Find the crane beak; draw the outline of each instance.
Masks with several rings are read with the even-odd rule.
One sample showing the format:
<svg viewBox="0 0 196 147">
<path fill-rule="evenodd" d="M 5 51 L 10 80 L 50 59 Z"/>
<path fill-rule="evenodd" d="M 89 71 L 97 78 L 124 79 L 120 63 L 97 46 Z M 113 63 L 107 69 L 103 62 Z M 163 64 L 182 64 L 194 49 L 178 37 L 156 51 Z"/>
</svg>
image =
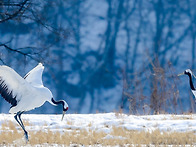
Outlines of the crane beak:
<svg viewBox="0 0 196 147">
<path fill-rule="evenodd" d="M 64 116 L 66 112 L 67 111 L 63 111 L 62 117 L 61 121 L 63 121 Z"/>
<path fill-rule="evenodd" d="M 184 73 L 180 73 L 180 74 L 177 75 L 180 76 L 184 75 Z"/>
</svg>

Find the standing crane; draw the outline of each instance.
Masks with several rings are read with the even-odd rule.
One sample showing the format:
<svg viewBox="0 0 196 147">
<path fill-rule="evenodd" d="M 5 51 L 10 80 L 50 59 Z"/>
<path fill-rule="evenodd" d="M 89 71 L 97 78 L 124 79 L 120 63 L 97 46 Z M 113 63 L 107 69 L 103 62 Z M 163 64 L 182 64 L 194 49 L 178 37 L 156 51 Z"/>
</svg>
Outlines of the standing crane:
<svg viewBox="0 0 196 147">
<path fill-rule="evenodd" d="M 190 87 L 192 92 L 196 99 L 196 90 L 193 84 L 192 77 L 193 75 L 196 79 L 196 77 L 190 69 L 185 70 L 183 73 L 178 74 L 178 76 L 184 75 L 188 75 L 189 79 L 189 81 Z"/>
<path fill-rule="evenodd" d="M 56 101 L 55 101 L 51 92 L 49 89 L 43 86 L 42 78 L 42 74 L 44 69 L 44 66 L 40 63 L 23 77 L 25 78 L 22 77 L 11 68 L 7 66 L 4 65 L 0 66 L 0 93 L 3 98 L 8 102 L 12 105 L 11 106 L 9 112 L 10 113 L 15 115 L 14 117 L 15 119 L 21 127 L 23 129 L 26 141 L 28 141 L 28 133 L 25 129 L 24 125 L 21 119 L 21 115 L 25 112 L 37 108 L 41 106 L 47 101 L 53 105 L 61 105 L 63 106 L 63 110 L 62 121 L 66 111 L 68 110 L 68 105 L 64 100 Z"/>
</svg>

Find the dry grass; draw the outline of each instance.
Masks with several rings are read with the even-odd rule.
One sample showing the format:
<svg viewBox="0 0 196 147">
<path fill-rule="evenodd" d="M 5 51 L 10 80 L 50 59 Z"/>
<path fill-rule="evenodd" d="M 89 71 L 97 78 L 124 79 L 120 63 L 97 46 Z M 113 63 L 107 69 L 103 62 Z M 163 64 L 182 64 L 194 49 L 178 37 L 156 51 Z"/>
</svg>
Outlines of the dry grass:
<svg viewBox="0 0 196 147">
<path fill-rule="evenodd" d="M 180 115 L 172 115 L 172 119 L 175 120 L 194 120 L 193 114 L 190 113 L 188 114 L 183 115 L 183 117 Z"/>
<path fill-rule="evenodd" d="M 91 130 L 76 130 L 68 131 L 64 130 L 64 132 L 52 132 L 51 130 L 29 131 L 29 144 L 31 145 L 42 144 L 61 144 L 68 145 L 72 144 L 85 145 L 98 145 L 96 144 L 105 145 L 122 145 L 129 144 L 127 145 L 135 144 L 139 145 L 143 144 L 150 145 L 148 144 L 159 145 L 195 145 L 196 141 L 196 136 L 194 132 L 162 132 L 158 130 L 156 130 L 150 133 L 149 132 L 141 131 L 126 130 L 126 129 L 113 126 L 113 128 L 109 135 L 107 134 L 98 130 L 95 131 Z M 5 145 L 16 144 L 16 140 L 22 140 L 23 136 L 23 132 L 19 128 L 17 131 L 18 126 L 17 124 L 10 121 L 7 122 L 2 124 L 2 130 L 0 134 L 0 145 Z M 90 126 L 93 124 L 89 124 Z"/>
</svg>

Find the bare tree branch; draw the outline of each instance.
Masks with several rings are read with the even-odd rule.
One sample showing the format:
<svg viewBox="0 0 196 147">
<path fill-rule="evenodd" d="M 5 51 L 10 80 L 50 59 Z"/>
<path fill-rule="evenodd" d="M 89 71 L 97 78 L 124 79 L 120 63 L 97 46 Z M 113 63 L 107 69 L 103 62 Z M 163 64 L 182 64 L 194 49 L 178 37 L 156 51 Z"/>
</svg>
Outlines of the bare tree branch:
<svg viewBox="0 0 196 147">
<path fill-rule="evenodd" d="M 10 51 L 19 53 L 20 54 L 28 57 L 36 61 L 39 61 L 37 59 L 32 56 L 32 54 L 23 52 L 18 49 L 14 49 L 10 47 L 5 44 L 0 44 L 0 46 L 4 47 L 5 48 Z M 23 47 L 23 49 L 24 49 L 24 48 Z"/>
<path fill-rule="evenodd" d="M 0 23 L 2 23 L 15 18 L 20 14 L 24 13 L 25 8 L 24 10 L 25 6 L 29 0 L 26 0 L 18 4 L 6 3 L 5 4 L 1 2 L 0 5 L 1 6 L 11 6 L 11 5 L 15 6 L 19 6 L 20 7 L 17 11 L 12 14 L 6 14 L 5 12 L 6 17 L 7 15 L 9 16 L 0 20 Z"/>
</svg>

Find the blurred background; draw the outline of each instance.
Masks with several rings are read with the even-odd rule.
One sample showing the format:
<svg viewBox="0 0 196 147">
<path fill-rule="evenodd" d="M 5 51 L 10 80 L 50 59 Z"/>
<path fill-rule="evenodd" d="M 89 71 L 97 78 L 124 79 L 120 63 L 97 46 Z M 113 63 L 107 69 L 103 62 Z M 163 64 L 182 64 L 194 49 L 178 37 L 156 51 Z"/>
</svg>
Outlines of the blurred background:
<svg viewBox="0 0 196 147">
<path fill-rule="evenodd" d="M 187 76 L 177 77 L 177 74 L 182 72 L 189 67 L 196 75 L 196 0 L 97 0 L 57 0 L 53 1 L 47 0 L 0 0 L 0 64 L 10 66 L 23 76 L 40 62 L 44 63 L 45 69 L 43 75 L 44 85 L 51 90 L 56 100 L 62 99 L 66 100 L 70 108 L 68 113 L 122 112 L 130 114 L 194 113 L 196 105 L 193 98 L 189 85 L 189 81 Z M 62 113 L 62 107 L 55 107 L 47 103 L 43 106 L 28 113 Z M 8 113 L 10 105 L 2 97 L 0 100 L 0 113 Z"/>
</svg>

